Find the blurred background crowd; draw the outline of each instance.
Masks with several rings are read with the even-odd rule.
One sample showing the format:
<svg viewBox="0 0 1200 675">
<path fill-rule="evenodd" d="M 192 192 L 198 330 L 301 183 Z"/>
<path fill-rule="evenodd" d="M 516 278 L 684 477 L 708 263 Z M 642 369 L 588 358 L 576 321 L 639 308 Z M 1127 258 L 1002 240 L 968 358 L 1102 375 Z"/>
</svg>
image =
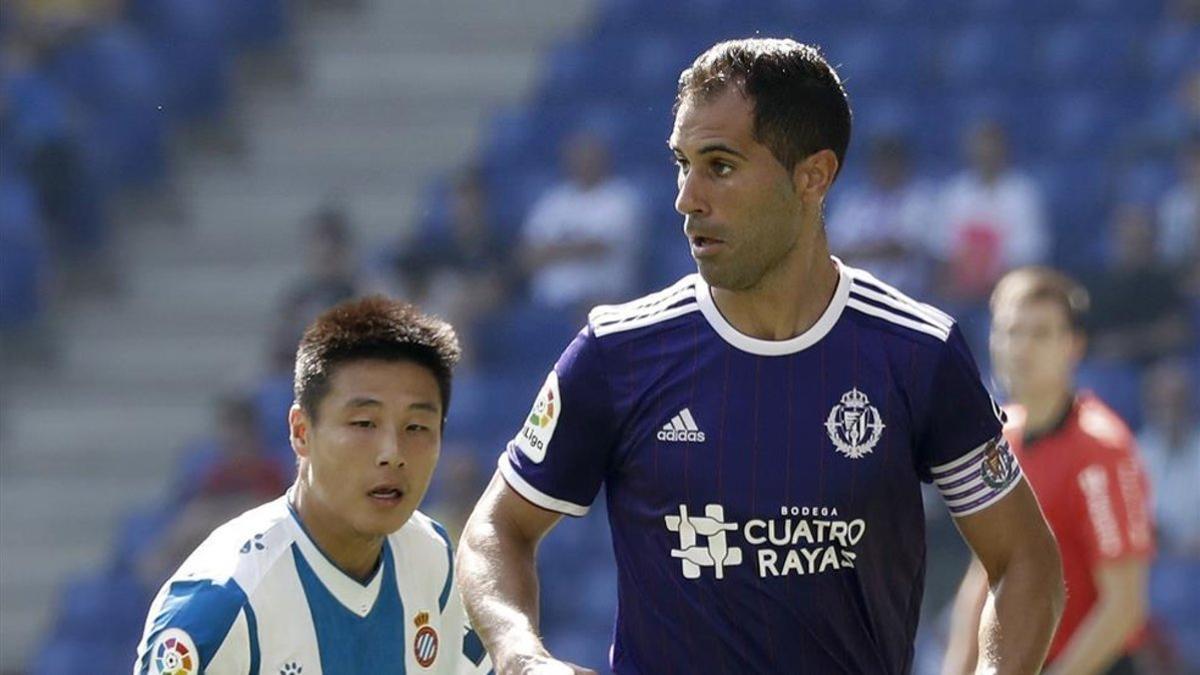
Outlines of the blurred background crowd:
<svg viewBox="0 0 1200 675">
<path fill-rule="evenodd" d="M 286 429 L 295 345 L 306 322 L 338 300 L 369 292 L 389 292 L 444 316 L 458 328 L 465 344 L 441 460 L 425 510 L 457 533 L 551 365 L 595 303 L 624 300 L 664 286 L 693 269 L 674 204 L 674 170 L 667 147 L 675 79 L 696 54 L 718 39 L 763 33 L 818 43 L 845 80 L 855 117 L 849 160 L 827 203 L 827 232 L 836 255 L 957 316 L 987 377 L 987 298 L 996 279 L 1014 266 L 1040 262 L 1075 274 L 1092 292 L 1089 355 L 1079 377 L 1134 428 L 1154 485 L 1159 547 L 1152 580 L 1153 648 L 1167 670 L 1200 672 L 1200 110 L 1200 3 L 1192 0 L 535 0 L 515 11 L 478 2 L 355 0 L 14 0 L 0 5 L 0 468 L 0 673 L 127 672 L 151 594 L 213 526 L 284 491 L 295 471 Z M 603 510 L 556 529 L 542 549 L 543 631 L 558 656 L 598 667 L 607 662 L 616 583 Z M 936 670 L 949 600 L 968 557 L 936 497 L 929 500 L 930 562 L 917 672 Z"/>
</svg>

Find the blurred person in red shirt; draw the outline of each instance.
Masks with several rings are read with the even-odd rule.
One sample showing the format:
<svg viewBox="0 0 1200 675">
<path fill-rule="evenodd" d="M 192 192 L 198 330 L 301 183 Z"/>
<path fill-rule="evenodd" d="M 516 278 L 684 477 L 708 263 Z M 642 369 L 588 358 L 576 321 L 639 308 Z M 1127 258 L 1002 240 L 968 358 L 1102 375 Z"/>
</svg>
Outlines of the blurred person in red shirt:
<svg viewBox="0 0 1200 675">
<path fill-rule="evenodd" d="M 1092 393 L 1075 391 L 1075 371 L 1085 352 L 1086 340 L 1082 322 L 1089 300 L 1083 287 L 1059 272 L 1030 266 L 1009 273 L 998 284 L 991 298 L 993 321 L 990 340 L 996 373 L 1012 398 L 1004 431 L 1059 543 L 1067 591 L 1067 603 L 1043 672 L 1057 675 L 1103 673 L 1137 673 L 1132 656 L 1144 641 L 1148 599 L 1147 576 L 1154 549 L 1149 482 L 1131 432 L 1122 420 Z M 973 560 L 956 598 L 944 673 L 965 673 L 973 670 L 980 614 L 991 601 L 981 565 Z"/>
</svg>

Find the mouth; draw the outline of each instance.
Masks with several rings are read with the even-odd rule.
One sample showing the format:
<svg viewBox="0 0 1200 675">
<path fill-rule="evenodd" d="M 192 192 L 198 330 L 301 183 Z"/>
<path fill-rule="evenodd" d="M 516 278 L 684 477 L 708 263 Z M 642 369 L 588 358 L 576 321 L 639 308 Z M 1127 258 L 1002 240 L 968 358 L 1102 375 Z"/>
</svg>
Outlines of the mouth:
<svg viewBox="0 0 1200 675">
<path fill-rule="evenodd" d="M 403 499 L 405 492 L 397 486 L 391 485 L 382 485 L 374 488 L 367 493 L 367 496 L 381 505 L 393 505 L 398 503 Z"/>
<path fill-rule="evenodd" d="M 718 252 L 725 244 L 724 240 L 708 236 L 695 235 L 689 237 L 690 246 L 693 257 L 699 258 L 709 256 Z"/>
</svg>

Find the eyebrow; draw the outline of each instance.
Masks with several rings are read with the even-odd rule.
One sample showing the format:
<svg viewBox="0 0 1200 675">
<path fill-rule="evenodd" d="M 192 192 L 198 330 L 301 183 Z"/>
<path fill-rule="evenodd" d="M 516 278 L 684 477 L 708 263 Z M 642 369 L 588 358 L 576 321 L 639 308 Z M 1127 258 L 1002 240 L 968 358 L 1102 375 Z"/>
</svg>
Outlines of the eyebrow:
<svg viewBox="0 0 1200 675">
<path fill-rule="evenodd" d="M 383 403 L 376 399 L 365 397 L 358 397 L 352 399 L 346 403 L 345 407 L 350 409 L 369 408 L 379 408 L 383 407 Z M 439 407 L 433 403 L 425 402 L 416 402 L 408 405 L 409 410 L 427 411 L 435 414 L 439 412 Z"/>
<path fill-rule="evenodd" d="M 729 154 L 737 157 L 746 160 L 746 156 L 727 145 L 722 143 L 714 143 L 703 146 L 697 154 L 702 155 L 718 152 Z M 668 146 L 673 153 L 682 154 L 682 151 L 675 145 L 668 141 Z"/>
</svg>

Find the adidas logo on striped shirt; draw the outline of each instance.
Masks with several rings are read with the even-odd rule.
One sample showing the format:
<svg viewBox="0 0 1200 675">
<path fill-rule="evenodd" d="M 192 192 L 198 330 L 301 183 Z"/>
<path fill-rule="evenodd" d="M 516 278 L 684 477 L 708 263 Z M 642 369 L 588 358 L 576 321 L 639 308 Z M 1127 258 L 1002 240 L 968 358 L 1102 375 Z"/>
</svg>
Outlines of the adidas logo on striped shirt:
<svg viewBox="0 0 1200 675">
<path fill-rule="evenodd" d="M 705 433 L 699 429 L 689 409 L 684 408 L 657 432 L 658 440 L 666 442 L 704 442 L 706 438 Z"/>
</svg>

